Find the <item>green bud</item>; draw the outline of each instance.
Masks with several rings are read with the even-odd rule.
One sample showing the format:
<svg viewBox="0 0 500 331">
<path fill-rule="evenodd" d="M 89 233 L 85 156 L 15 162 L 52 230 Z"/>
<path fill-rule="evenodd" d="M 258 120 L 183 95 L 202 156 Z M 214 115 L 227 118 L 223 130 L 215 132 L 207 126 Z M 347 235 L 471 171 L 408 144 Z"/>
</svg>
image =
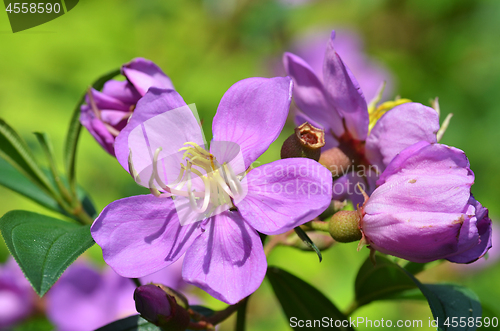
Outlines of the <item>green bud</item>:
<svg viewBox="0 0 500 331">
<path fill-rule="evenodd" d="M 339 242 L 346 243 L 360 240 L 362 238 L 362 234 L 359 227 L 359 223 L 361 219 L 360 213 L 357 211 L 351 211 L 346 210 L 337 212 L 333 215 L 329 222 L 329 232 L 333 239 Z"/>
</svg>

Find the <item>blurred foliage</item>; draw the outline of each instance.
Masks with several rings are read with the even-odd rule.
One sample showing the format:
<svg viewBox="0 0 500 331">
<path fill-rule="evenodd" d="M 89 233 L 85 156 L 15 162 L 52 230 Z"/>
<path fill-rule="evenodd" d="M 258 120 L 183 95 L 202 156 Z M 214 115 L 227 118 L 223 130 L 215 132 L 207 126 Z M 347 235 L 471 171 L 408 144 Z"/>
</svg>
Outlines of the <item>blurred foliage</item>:
<svg viewBox="0 0 500 331">
<path fill-rule="evenodd" d="M 48 132 L 53 140 L 59 168 L 63 170 L 62 151 L 64 138 L 73 108 L 84 90 L 99 76 L 135 57 L 143 57 L 153 60 L 168 74 L 187 103 L 196 103 L 206 134 L 210 138 L 211 119 L 224 92 L 236 81 L 253 76 L 273 76 L 277 69 L 272 67 L 298 34 L 314 27 L 353 28 L 363 36 L 368 54 L 389 67 L 396 77 L 398 95 L 429 105 L 429 99 L 439 96 L 442 118 L 450 111 L 455 114 L 442 142 L 462 149 L 467 153 L 476 176 L 473 193 L 489 210 L 493 219 L 500 214 L 499 198 L 500 172 L 495 169 L 500 162 L 500 129 L 500 42 L 500 2 L 496 0 L 341 0 L 303 1 L 298 5 L 290 5 L 294 1 L 234 0 L 107 0 L 82 0 L 74 10 L 51 22 L 13 35 L 5 12 L 0 13 L 0 116 L 19 132 L 43 158 L 32 131 Z M 320 265 L 315 254 L 280 247 L 271 254 L 269 262 L 314 284 L 344 310 L 355 296 L 353 283 L 357 270 L 366 258 L 368 251 L 356 252 L 356 244 L 337 245 L 323 253 L 323 261 Z M 146 192 L 137 186 L 115 160 L 103 151 L 86 131 L 80 142 L 77 160 L 77 179 L 92 197 L 99 210 L 116 199 Z M 418 276 L 425 281 L 454 280 L 471 287 L 492 309 L 500 312 L 499 266 L 495 265 L 481 271 L 454 268 L 447 262 Z M 249 303 L 249 330 L 287 330 L 287 322 L 270 290 L 269 283 L 265 282 Z M 374 319 L 426 319 L 432 314 L 423 302 L 383 302 L 364 306 L 353 315 Z M 53 214 L 1 187 L 0 216 L 12 209 L 24 209 L 49 215 Z M 260 160 L 265 163 L 278 158 L 281 143 L 293 131 L 290 125 Z M 235 320 L 229 319 L 219 330 L 231 329 Z M 91 255 L 99 260 L 101 252 L 96 245 Z M 212 308 L 221 308 L 222 304 L 211 299 Z"/>
</svg>

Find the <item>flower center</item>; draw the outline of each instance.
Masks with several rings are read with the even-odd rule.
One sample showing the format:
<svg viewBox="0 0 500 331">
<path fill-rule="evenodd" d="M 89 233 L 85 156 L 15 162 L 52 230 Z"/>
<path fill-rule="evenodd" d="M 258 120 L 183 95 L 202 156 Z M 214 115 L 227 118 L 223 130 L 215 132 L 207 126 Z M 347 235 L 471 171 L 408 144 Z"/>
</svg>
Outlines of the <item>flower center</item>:
<svg viewBox="0 0 500 331">
<path fill-rule="evenodd" d="M 183 153 L 180 173 L 176 180 L 170 184 L 165 184 L 160 177 L 158 170 L 158 156 L 161 151 L 161 148 L 156 149 L 153 160 L 153 171 L 149 183 L 149 187 L 152 193 L 158 197 L 163 194 L 155 188 L 154 181 L 156 180 L 161 189 L 168 193 L 168 196 L 188 198 L 190 206 L 194 211 L 208 217 L 220 206 L 226 205 L 230 208 L 235 208 L 232 199 L 236 198 L 242 193 L 242 189 L 240 181 L 242 176 L 236 176 L 228 163 L 219 164 L 214 156 L 194 142 L 188 142 L 178 151 Z M 195 182 L 197 176 L 200 180 Z"/>
</svg>

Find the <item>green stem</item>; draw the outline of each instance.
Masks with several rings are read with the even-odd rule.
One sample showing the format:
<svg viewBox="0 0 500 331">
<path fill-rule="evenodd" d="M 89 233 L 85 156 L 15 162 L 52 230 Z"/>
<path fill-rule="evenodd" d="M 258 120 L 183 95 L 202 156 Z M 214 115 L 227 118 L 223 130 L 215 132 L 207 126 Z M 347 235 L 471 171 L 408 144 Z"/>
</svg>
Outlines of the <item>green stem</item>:
<svg viewBox="0 0 500 331">
<path fill-rule="evenodd" d="M 245 299 L 244 299 L 242 304 L 239 307 L 237 311 L 237 318 L 235 327 L 235 331 L 245 331 L 246 314 L 246 310 L 248 302 L 248 298 L 247 298 Z"/>
<path fill-rule="evenodd" d="M 137 278 L 132 278 L 132 280 L 137 287 L 138 287 L 142 286 L 141 281 Z"/>
<path fill-rule="evenodd" d="M 308 223 L 309 227 L 314 230 L 319 231 L 325 232 L 329 232 L 329 223 L 324 221 L 312 221 Z"/>
</svg>

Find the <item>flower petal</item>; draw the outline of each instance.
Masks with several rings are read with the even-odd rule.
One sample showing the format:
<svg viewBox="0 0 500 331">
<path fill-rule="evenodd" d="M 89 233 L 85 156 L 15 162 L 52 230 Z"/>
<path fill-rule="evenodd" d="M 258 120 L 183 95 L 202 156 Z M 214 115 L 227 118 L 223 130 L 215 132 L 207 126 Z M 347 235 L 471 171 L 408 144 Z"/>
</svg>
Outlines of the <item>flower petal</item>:
<svg viewBox="0 0 500 331">
<path fill-rule="evenodd" d="M 80 118 L 79 119 L 81 123 L 89 132 L 100 145 L 111 155 L 115 155 L 114 148 L 115 137 L 111 134 L 103 123 L 100 119 L 96 118 L 93 112 L 88 105 L 83 105 L 81 108 Z"/>
<path fill-rule="evenodd" d="M 102 248 L 104 260 L 120 275 L 128 278 L 141 277 L 153 273 L 169 265 L 180 257 L 191 244 L 199 233 L 198 224 L 181 226 L 173 202 L 170 198 L 157 198 L 152 195 L 142 195 L 117 200 L 106 207 L 95 221 L 91 228 L 91 234 L 98 245 Z"/>
<path fill-rule="evenodd" d="M 292 92 L 292 80 L 288 77 L 278 77 L 270 79 L 262 78 L 251 78 L 240 81 L 229 88 L 222 98 L 213 121 L 213 141 L 230 141 L 240 145 L 246 168 L 260 156 L 279 135 L 285 123 L 288 114 Z"/>
<path fill-rule="evenodd" d="M 492 247 L 492 224 L 491 220 L 488 216 L 488 209 L 483 207 L 480 203 L 471 196 L 469 203 L 475 208 L 475 216 L 468 225 L 469 227 L 462 226 L 462 228 L 459 239 L 459 253 L 448 258 L 449 261 L 457 263 L 470 263 L 475 261 L 485 255 L 488 250 Z"/>
<path fill-rule="evenodd" d="M 150 87 L 155 87 L 161 89 L 175 89 L 169 77 L 163 73 L 163 72 L 154 62 L 141 58 L 135 58 L 130 62 L 122 66 L 122 70 L 123 74 L 134 86 L 141 95 L 144 96 Z"/>
<path fill-rule="evenodd" d="M 371 164 L 377 165 L 382 172 L 393 158 L 404 149 L 420 141 L 426 141 L 430 143 L 437 143 L 436 134 L 439 129 L 439 117 L 437 112 L 433 109 L 418 103 L 405 103 L 392 109 L 382 116 L 380 120 L 376 123 L 366 141 L 366 155 Z"/>
<path fill-rule="evenodd" d="M 183 269 L 183 278 L 188 282 L 201 288 L 214 297 L 229 304 L 234 304 L 255 291 L 261 284 L 266 272 L 267 263 L 261 240 L 257 232 L 244 221 L 238 212 L 227 211 L 210 218 L 205 232 L 197 238 L 185 255 Z"/>
<path fill-rule="evenodd" d="M 123 102 L 124 103 L 130 105 L 135 105 L 140 98 L 142 97 L 130 82 L 126 81 L 108 80 L 104 85 L 102 91 L 103 94 L 108 95 Z"/>
<path fill-rule="evenodd" d="M 470 188 L 474 181 L 474 177 L 469 168 L 467 158 L 463 152 L 454 148 L 439 144 L 433 144 L 422 148 L 401 163 L 399 159 L 405 157 L 405 150 L 392 161 L 377 183 L 381 185 L 374 191 L 364 209 L 367 214 L 377 214 L 382 213 L 389 214 L 414 211 L 445 213 L 464 213 L 470 196 Z M 399 163 L 398 167 L 392 166 Z"/>
<path fill-rule="evenodd" d="M 319 124 L 321 128 L 328 132 L 332 130 L 337 137 L 340 137 L 344 132 L 342 117 L 332 105 L 330 105 L 325 94 L 323 84 L 308 64 L 301 58 L 291 53 L 285 53 L 283 57 L 284 66 L 288 75 L 292 78 L 294 83 L 293 92 L 294 101 L 300 110 L 309 117 Z"/>
<path fill-rule="evenodd" d="M 117 159 L 122 166 L 128 171 L 129 169 L 128 161 L 130 152 L 132 149 L 133 161 L 134 166 L 139 173 L 151 165 L 152 161 L 152 155 L 158 147 L 162 147 L 164 155 L 175 154 L 185 142 L 192 141 L 200 143 L 198 138 L 201 134 L 200 128 L 196 120 L 180 95 L 175 90 L 163 90 L 151 88 L 149 92 L 138 102 L 135 110 L 129 122 L 116 138 L 115 147 L 115 151 Z M 179 109 L 175 113 L 159 116 L 175 109 Z M 144 134 L 140 128 L 147 129 Z M 130 136 L 134 132 L 132 140 Z"/>
<path fill-rule="evenodd" d="M 386 213 L 373 215 L 368 213 L 363 217 L 362 224 L 362 229 L 371 247 L 381 252 L 403 258 L 412 261 L 421 263 L 427 262 L 446 257 L 456 252 L 458 245 L 458 236 L 460 231 L 462 214 L 422 212 L 416 212 Z"/>
<path fill-rule="evenodd" d="M 241 202 L 236 202 L 236 206 L 245 220 L 254 228 L 260 232 L 271 235 L 285 232 L 310 220 L 322 213 L 329 205 L 331 201 L 332 177 L 328 170 L 317 162 L 306 158 L 289 158 L 270 163 L 251 170 L 246 177 L 248 188 L 248 192 Z"/>
<path fill-rule="evenodd" d="M 359 85 L 349 69 L 345 66 L 340 57 L 336 52 L 333 45 L 335 36 L 335 32 L 333 31 L 327 47 L 323 72 L 324 84 L 325 89 L 330 102 L 344 119 L 345 123 L 347 129 L 354 139 L 361 140 L 365 140 L 367 136 L 369 120 L 367 104 Z"/>
</svg>

